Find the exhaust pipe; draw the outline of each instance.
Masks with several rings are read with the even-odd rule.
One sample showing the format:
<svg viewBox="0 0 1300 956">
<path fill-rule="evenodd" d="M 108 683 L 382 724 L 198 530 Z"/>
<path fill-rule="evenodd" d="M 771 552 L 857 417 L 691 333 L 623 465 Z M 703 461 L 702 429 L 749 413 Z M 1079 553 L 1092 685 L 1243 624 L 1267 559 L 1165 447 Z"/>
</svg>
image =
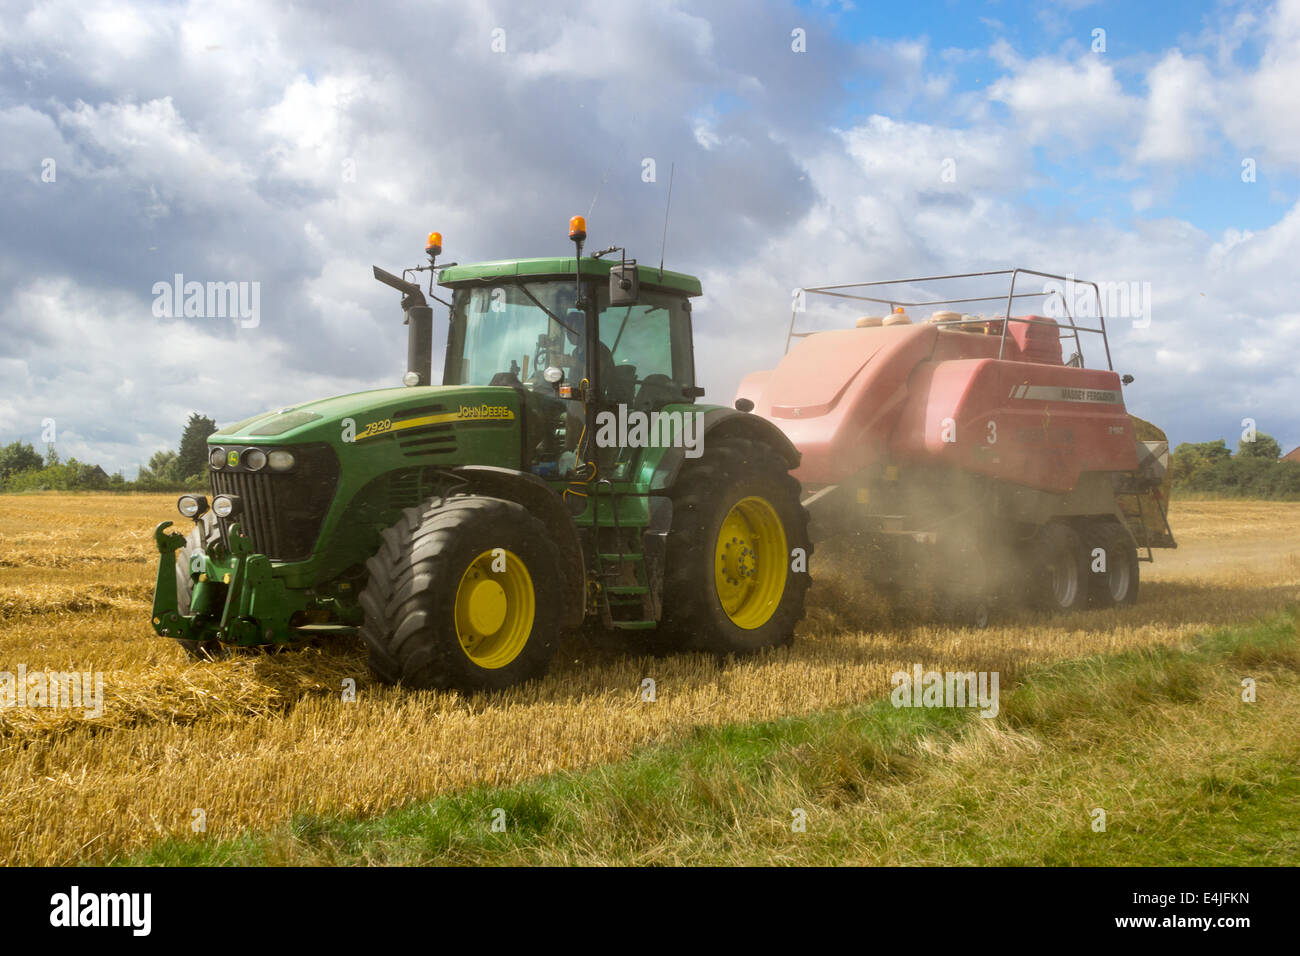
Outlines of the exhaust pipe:
<svg viewBox="0 0 1300 956">
<path fill-rule="evenodd" d="M 433 313 L 432 307 L 426 304 L 418 304 L 405 309 L 405 323 L 408 327 L 408 347 L 407 372 L 404 378 L 405 384 L 415 386 L 426 386 L 431 384 L 432 358 L 432 335 Z M 415 382 L 409 380 L 413 373 L 416 378 Z"/>
<path fill-rule="evenodd" d="M 404 322 L 408 327 L 408 347 L 407 370 L 402 382 L 409 386 L 426 386 L 431 384 L 432 362 L 432 334 L 433 312 L 418 285 L 397 277 L 377 266 L 373 266 L 374 277 L 379 281 L 403 293 L 402 306 L 405 315 Z"/>
</svg>

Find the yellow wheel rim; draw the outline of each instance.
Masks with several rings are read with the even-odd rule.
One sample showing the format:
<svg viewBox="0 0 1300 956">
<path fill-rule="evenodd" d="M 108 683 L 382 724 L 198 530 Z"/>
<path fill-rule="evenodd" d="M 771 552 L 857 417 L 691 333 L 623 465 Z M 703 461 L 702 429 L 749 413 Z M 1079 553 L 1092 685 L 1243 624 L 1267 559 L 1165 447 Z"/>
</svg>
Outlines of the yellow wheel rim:
<svg viewBox="0 0 1300 956">
<path fill-rule="evenodd" d="M 485 669 L 500 669 L 516 659 L 527 643 L 535 618 L 535 597 L 531 577 L 524 562 L 505 548 L 483 551 L 467 567 L 460 580 L 454 602 L 455 622 L 458 640 L 465 654 L 474 664 Z"/>
<path fill-rule="evenodd" d="M 724 518 L 715 547 L 715 586 L 723 609 L 733 623 L 746 630 L 759 628 L 768 622 L 780 604 L 789 572 L 786 535 L 781 521 L 772 505 L 762 497 L 751 496 L 738 501 Z"/>
</svg>

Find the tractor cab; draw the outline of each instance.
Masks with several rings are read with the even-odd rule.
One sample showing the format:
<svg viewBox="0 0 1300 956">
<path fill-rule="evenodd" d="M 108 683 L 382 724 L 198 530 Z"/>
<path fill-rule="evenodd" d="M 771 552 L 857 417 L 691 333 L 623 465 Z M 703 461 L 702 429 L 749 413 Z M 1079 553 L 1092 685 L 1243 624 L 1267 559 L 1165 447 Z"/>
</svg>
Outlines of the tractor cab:
<svg viewBox="0 0 1300 956">
<path fill-rule="evenodd" d="M 601 439 L 611 433 L 599 430 L 602 412 L 626 422 L 629 415 L 651 416 L 675 405 L 690 405 L 703 392 L 695 385 L 690 298 L 701 293 L 698 280 L 688 275 L 594 257 L 510 260 L 449 267 L 441 272 L 438 283 L 452 292 L 443 385 L 503 386 L 517 391 L 525 411 L 525 468 L 545 479 L 563 480 L 581 472 L 584 461 L 593 461 L 600 475 L 618 481 L 629 477 L 638 448 Z"/>
<path fill-rule="evenodd" d="M 517 385 L 541 395 L 562 395 L 591 380 L 586 368 L 588 315 L 576 306 L 574 277 L 523 277 L 461 286 L 454 289 L 443 385 Z M 685 399 L 695 384 L 691 347 L 689 294 L 678 291 L 642 288 L 636 302 L 611 307 L 607 288 L 598 285 L 588 308 L 594 311 L 599 334 L 596 377 L 599 381 L 598 396 L 602 401 L 652 410 Z M 457 275 L 473 266 L 455 267 Z"/>
</svg>

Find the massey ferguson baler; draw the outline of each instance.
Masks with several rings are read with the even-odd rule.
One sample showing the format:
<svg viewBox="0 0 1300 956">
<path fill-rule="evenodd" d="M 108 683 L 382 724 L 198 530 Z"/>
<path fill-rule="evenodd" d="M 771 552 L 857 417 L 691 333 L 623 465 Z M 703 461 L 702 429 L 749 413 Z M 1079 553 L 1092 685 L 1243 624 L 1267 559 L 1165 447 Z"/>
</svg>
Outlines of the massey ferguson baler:
<svg viewBox="0 0 1300 956">
<path fill-rule="evenodd" d="M 1013 597 L 1056 610 L 1132 603 L 1138 594 L 1139 560 L 1151 560 L 1151 548 L 1176 546 L 1166 520 L 1168 444 L 1160 431 L 1127 413 L 1121 388 L 1133 380 L 1114 371 L 1096 284 L 1016 268 L 1004 271 L 806 288 L 804 301 L 868 302 L 879 314 L 848 321 L 850 327 L 797 333 L 795 310 L 787 343 L 798 340 L 775 369 L 748 375 L 738 390 L 736 406 L 769 420 L 785 433 L 803 457 L 793 474 L 802 482 L 814 539 L 853 533 L 861 545 L 854 554 L 868 580 L 887 592 L 924 593 L 952 613 L 982 625 L 992 604 Z M 1097 325 L 1080 325 L 1070 311 L 1076 286 L 1091 291 L 1097 304 Z M 1025 298 L 1040 299 L 1059 317 L 1012 313 Z M 951 310 L 984 302 L 1005 302 L 1003 313 L 989 317 Z M 976 283 L 1006 283 L 995 296 L 960 294 Z M 1085 367 L 1085 335 L 1092 335 L 1092 353 L 1104 352 L 1104 367 Z M 1047 281 L 1042 292 L 1025 292 L 1025 277 Z M 947 289 L 942 299 L 920 289 Z"/>
</svg>

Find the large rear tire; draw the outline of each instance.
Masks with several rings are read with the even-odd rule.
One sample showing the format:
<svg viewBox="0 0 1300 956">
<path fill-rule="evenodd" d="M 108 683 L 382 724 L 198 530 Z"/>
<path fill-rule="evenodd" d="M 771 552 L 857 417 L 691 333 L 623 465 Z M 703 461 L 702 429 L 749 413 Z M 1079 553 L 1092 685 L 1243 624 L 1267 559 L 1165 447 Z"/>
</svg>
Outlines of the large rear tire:
<svg viewBox="0 0 1300 956">
<path fill-rule="evenodd" d="M 1089 597 L 1093 606 L 1101 607 L 1133 605 L 1137 599 L 1140 575 L 1136 546 L 1125 528 L 1112 519 L 1094 522 L 1085 536 L 1089 563 Z"/>
<path fill-rule="evenodd" d="M 806 591 L 811 581 L 806 567 L 813 549 L 808 536 L 808 514 L 800 503 L 800 486 L 782 457 L 766 443 L 730 437 L 709 445 L 703 457 L 686 462 L 672 491 L 673 515 L 667 546 L 660 647 L 702 650 L 718 654 L 741 654 L 792 642 L 795 624 L 804 616 Z M 794 558 L 798 548 L 803 554 L 796 568 Z"/>
<path fill-rule="evenodd" d="M 367 563 L 370 578 L 359 599 L 365 613 L 361 635 L 369 647 L 371 670 L 380 681 L 416 688 L 453 688 L 468 692 L 501 689 L 544 675 L 555 649 L 561 601 L 560 553 L 542 523 L 518 503 L 489 497 L 457 496 L 405 510 L 402 519 L 383 533 L 383 545 Z"/>
<path fill-rule="evenodd" d="M 1069 525 L 1055 521 L 1042 526 L 1031 545 L 1029 574 L 1031 603 L 1043 609 L 1059 612 L 1073 611 L 1087 605 L 1089 593 L 1089 568 L 1087 551 L 1081 538 Z"/>
</svg>

